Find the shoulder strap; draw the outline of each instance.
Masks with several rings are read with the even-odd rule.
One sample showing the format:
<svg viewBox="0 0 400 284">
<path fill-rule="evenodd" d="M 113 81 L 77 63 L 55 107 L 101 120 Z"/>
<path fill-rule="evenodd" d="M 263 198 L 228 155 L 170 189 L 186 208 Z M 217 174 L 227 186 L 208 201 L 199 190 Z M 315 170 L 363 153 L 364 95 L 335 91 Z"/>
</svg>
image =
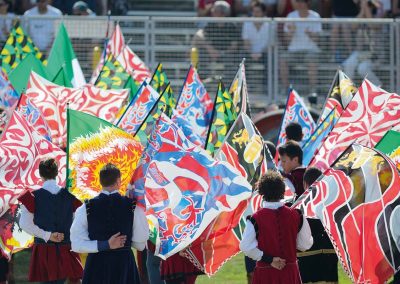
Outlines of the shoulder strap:
<svg viewBox="0 0 400 284">
<path fill-rule="evenodd" d="M 299 233 L 303 225 L 303 214 L 301 210 L 299 209 L 295 209 L 298 213 L 300 216 L 300 220 L 298 230 Z"/>
<path fill-rule="evenodd" d="M 255 230 L 256 236 L 257 240 L 258 239 L 259 231 L 258 225 L 254 217 L 250 215 L 246 217 L 246 220 L 250 221 L 252 224 Z"/>
</svg>

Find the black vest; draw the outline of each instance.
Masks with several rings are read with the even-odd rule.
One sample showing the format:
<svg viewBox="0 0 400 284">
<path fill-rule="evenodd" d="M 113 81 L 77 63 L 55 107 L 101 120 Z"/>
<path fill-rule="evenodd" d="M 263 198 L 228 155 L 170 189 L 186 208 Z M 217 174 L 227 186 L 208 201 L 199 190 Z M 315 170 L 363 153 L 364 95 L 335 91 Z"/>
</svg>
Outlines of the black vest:
<svg viewBox="0 0 400 284">
<path fill-rule="evenodd" d="M 33 192 L 35 202 L 34 223 L 36 225 L 40 228 L 46 231 L 64 233 L 64 239 L 63 243 L 70 243 L 70 228 L 72 224 L 73 216 L 73 205 L 74 197 L 67 189 L 63 188 L 56 194 L 53 194 L 42 188 Z M 35 238 L 35 242 L 41 242 Z"/>
<path fill-rule="evenodd" d="M 100 195 L 86 202 L 86 206 L 89 238 L 92 240 L 106 241 L 113 235 L 119 232 L 123 235 L 127 235 L 127 240 L 125 244 L 126 248 L 131 246 L 134 211 L 136 203 L 130 198 L 121 196 L 120 194 L 116 193 L 108 195 L 101 193 Z"/>
</svg>

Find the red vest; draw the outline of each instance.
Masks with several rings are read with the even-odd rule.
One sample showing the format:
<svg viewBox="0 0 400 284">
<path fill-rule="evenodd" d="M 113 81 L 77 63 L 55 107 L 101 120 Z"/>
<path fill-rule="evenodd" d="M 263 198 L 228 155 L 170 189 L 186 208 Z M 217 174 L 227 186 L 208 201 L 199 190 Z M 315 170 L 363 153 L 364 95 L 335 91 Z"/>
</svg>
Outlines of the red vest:
<svg viewBox="0 0 400 284">
<path fill-rule="evenodd" d="M 269 283 L 273 284 L 282 283 L 301 283 L 297 262 L 296 251 L 296 241 L 298 232 L 301 225 L 302 217 L 296 210 L 283 206 L 276 210 L 263 208 L 256 212 L 253 216 L 258 228 L 258 248 L 268 255 L 285 259 L 287 264 L 283 270 L 278 270 L 261 261 L 257 263 L 253 278 L 253 283 Z"/>
</svg>

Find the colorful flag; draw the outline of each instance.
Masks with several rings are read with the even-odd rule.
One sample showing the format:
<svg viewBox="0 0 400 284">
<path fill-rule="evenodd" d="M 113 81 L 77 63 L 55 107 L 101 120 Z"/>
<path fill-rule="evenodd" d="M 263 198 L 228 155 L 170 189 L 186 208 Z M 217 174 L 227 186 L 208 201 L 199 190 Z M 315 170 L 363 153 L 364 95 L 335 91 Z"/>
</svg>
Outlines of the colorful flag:
<svg viewBox="0 0 400 284">
<path fill-rule="evenodd" d="M 130 88 L 130 93 L 129 102 L 133 99 L 137 92 L 139 88 L 139 84 L 133 79 L 131 75 L 129 75 L 121 65 L 114 57 L 113 55 L 110 55 L 103 66 L 95 83 L 94 84 L 96 87 L 107 90 L 112 89 L 125 89 Z"/>
<path fill-rule="evenodd" d="M 10 32 L 9 36 L 0 54 L 0 65 L 4 73 L 8 73 L 12 70 L 17 67 L 21 60 L 27 55 L 31 53 L 45 64 L 44 56 L 34 44 L 32 40 L 25 32 L 18 21 Z"/>
<path fill-rule="evenodd" d="M 53 144 L 48 141 L 34 130 L 18 111 L 14 112 L 6 129 L 0 140 L 0 152 L 2 159 L 0 159 L 0 186 L 12 189 L 38 189 L 42 183 L 39 173 L 38 167 L 41 159 L 46 156 L 54 157 L 59 162 L 59 169 L 58 184 L 62 185 L 65 184 L 66 171 L 65 158 L 65 153 Z"/>
<path fill-rule="evenodd" d="M 134 79 L 136 81 L 140 83 L 144 82 L 146 79 L 150 79 L 151 77 L 151 73 L 149 69 L 136 53 L 135 55 L 135 53 L 128 47 L 130 46 L 125 45 L 122 50 L 120 54 L 116 55 L 115 54 L 113 55 L 117 57 L 116 58 L 121 64 L 125 69 Z"/>
<path fill-rule="evenodd" d="M 234 210 L 244 200 L 248 199 L 251 194 L 251 186 L 236 170 L 227 163 L 213 160 L 205 151 L 189 142 L 180 129 L 163 113 L 159 119 L 154 132 L 146 150 L 152 159 L 148 166 L 145 178 L 145 193 L 148 214 L 154 215 L 157 221 L 158 234 L 156 244 L 156 255 L 164 259 L 178 252 L 196 240 L 211 222 L 221 213 Z"/>
<path fill-rule="evenodd" d="M 102 90 L 90 85 L 86 85 L 81 88 L 69 88 L 56 85 L 46 80 L 33 72 L 30 78 L 25 96 L 22 96 L 19 106 L 26 106 L 26 99 L 30 99 L 33 104 L 38 108 L 43 115 L 51 131 L 52 142 L 65 148 L 66 142 L 66 113 L 67 103 L 69 103 L 70 108 L 88 113 L 110 122 L 114 121 L 115 117 L 121 106 L 128 96 L 128 90 Z"/>
<path fill-rule="evenodd" d="M 101 190 L 101 186 L 99 180 L 99 172 L 105 164 L 111 163 L 117 166 L 121 172 L 121 182 L 120 193 L 124 195 L 141 156 L 143 149 L 141 145 L 129 134 L 108 122 L 97 117 L 81 112 L 67 109 L 68 129 L 68 144 L 67 148 L 68 158 L 68 182 L 71 193 L 75 195 L 78 199 L 83 200 L 96 196 Z"/>
<path fill-rule="evenodd" d="M 250 202 L 249 198 L 241 201 L 234 211 L 221 213 L 206 229 L 198 239 L 188 248 L 184 252 L 185 256 L 195 265 L 196 265 L 208 275 L 213 275 L 228 260 L 235 255 L 240 252 L 239 245 L 244 227 L 239 224 L 244 213 Z M 241 176 L 245 177 L 250 184 L 254 185 L 259 178 L 264 164 L 266 164 L 265 152 L 262 137 L 251 120 L 246 114 L 242 112 L 233 125 L 219 151 L 215 154 L 215 158 L 228 163 L 240 172 Z"/>
<path fill-rule="evenodd" d="M 155 105 L 158 101 L 160 94 L 155 91 L 145 80 L 139 89 L 138 93 L 133 101 L 132 100 L 125 112 L 119 120 L 116 125 L 130 134 L 135 135 L 139 128 L 143 123 Z"/>
<path fill-rule="evenodd" d="M 9 108 L 15 105 L 19 98 L 19 95 L 15 90 L 13 86 L 10 82 L 6 74 L 4 73 L 0 70 L 0 107 L 7 108 Z"/>
<path fill-rule="evenodd" d="M 251 113 L 249 105 L 248 97 L 247 82 L 245 72 L 245 65 L 243 60 L 239 67 L 239 68 L 231 84 L 229 89 L 229 93 L 232 97 L 233 103 L 231 112 L 238 114 L 242 112 L 246 113 L 251 118 Z"/>
<path fill-rule="evenodd" d="M 397 241 L 400 236 L 398 229 L 400 218 L 398 213 L 400 209 L 400 193 L 399 189 L 400 177 L 396 167 L 390 159 L 378 151 L 358 144 L 351 144 L 333 164 L 296 202 L 295 206 L 302 209 L 306 216 L 319 218 L 324 226 L 330 237 L 342 266 L 354 283 L 384 283 L 393 275 L 394 271 L 400 268 L 400 253 Z"/>
<path fill-rule="evenodd" d="M 25 93 L 30 76 L 31 72 L 33 71 L 45 79 L 50 79 L 43 63 L 32 54 L 29 54 L 23 58 L 15 69 L 12 70 L 9 74 L 9 79 L 11 83 L 19 94 Z"/>
<path fill-rule="evenodd" d="M 337 116 L 338 113 L 335 107 L 318 126 L 308 140 L 304 144 L 302 147 L 303 151 L 303 160 L 302 164 L 307 167 L 314 155 L 321 145 L 322 143 L 329 134 L 335 125 L 339 118 Z"/>
<path fill-rule="evenodd" d="M 254 184 L 260 178 L 261 166 L 265 159 L 264 154 L 265 155 L 263 140 L 261 135 L 251 120 L 246 114 L 241 112 L 227 135 L 223 144 L 217 153 L 215 153 L 215 158 L 219 160 L 228 162 L 238 170 L 247 179 L 250 184 Z"/>
<path fill-rule="evenodd" d="M 295 90 L 291 89 L 288 97 L 286 105 L 285 112 L 283 116 L 282 122 L 280 130 L 278 137 L 277 146 L 282 145 L 286 142 L 286 136 L 285 129 L 287 125 L 291 122 L 295 122 L 299 123 L 302 127 L 303 133 L 303 138 L 302 142 L 306 141 L 310 138 L 316 127 L 316 125 L 307 107 L 302 99 L 299 95 Z"/>
<path fill-rule="evenodd" d="M 326 99 L 324 107 L 320 117 L 317 123 L 321 123 L 328 116 L 331 111 L 335 108 L 338 113 L 338 118 L 350 102 L 357 91 L 357 89 L 355 85 L 349 77 L 345 73 L 340 70 L 338 70 L 333 81 L 330 89 L 328 93 L 328 97 Z"/>
<path fill-rule="evenodd" d="M 318 167 L 322 170 L 326 170 L 348 146 L 355 141 L 369 147 L 375 146 L 387 131 L 399 122 L 400 116 L 400 96 L 396 94 L 387 92 L 377 87 L 367 80 L 364 80 L 358 92 L 353 98 L 324 142 L 309 165 Z"/>
<path fill-rule="evenodd" d="M 93 73 L 91 78 L 90 83 L 94 84 L 96 81 L 103 67 L 105 60 L 111 55 L 115 58 L 120 54 L 125 45 L 125 43 L 123 35 L 121 30 L 119 24 L 117 24 L 111 37 L 108 41 L 107 39 L 107 44 L 105 49 L 96 68 Z"/>
<path fill-rule="evenodd" d="M 175 98 L 171 87 L 170 84 L 168 84 L 165 89 L 162 96 L 161 101 L 162 102 L 164 103 L 166 108 L 165 109 L 164 114 L 165 112 L 168 117 L 172 117 L 173 113 L 173 111 L 176 107 L 176 100 Z"/>
<path fill-rule="evenodd" d="M 30 99 L 25 99 L 24 104 L 17 108 L 21 116 L 22 117 L 30 124 L 33 130 L 34 130 L 41 135 L 47 140 L 51 142 L 51 132 L 43 115 Z M 24 96 L 24 94 L 21 95 Z"/>
<path fill-rule="evenodd" d="M 173 110 L 173 114 L 171 118 L 171 119 L 176 125 L 180 127 L 184 134 L 189 140 L 189 141 L 198 146 L 202 147 L 204 142 L 204 140 L 194 131 L 193 126 L 185 117 L 181 115 L 175 110 Z"/>
<path fill-rule="evenodd" d="M 221 80 L 218 85 L 218 88 L 213 110 L 211 122 L 207 138 L 206 149 L 213 157 L 215 153 L 221 146 L 230 128 L 233 124 L 238 115 L 236 112 L 232 111 L 233 107 L 233 101 L 231 96 L 225 88 Z"/>
<path fill-rule="evenodd" d="M 396 165 L 399 170 L 400 170 L 400 132 L 392 130 L 389 130 L 375 146 L 374 148 L 382 152 L 388 156 Z"/>
<path fill-rule="evenodd" d="M 74 51 L 69 37 L 65 27 L 63 23 L 61 23 L 56 37 L 54 41 L 48 58 L 48 62 L 46 71 L 48 72 L 50 78 L 55 78 L 59 72 L 61 68 L 64 68 L 65 74 L 67 77 L 66 79 L 75 87 L 79 87 L 83 86 L 86 82 L 84 76 L 77 58 Z"/>
<path fill-rule="evenodd" d="M 0 249 L 3 255 L 10 261 L 12 254 L 16 253 L 31 246 L 33 243 L 33 237 L 21 229 L 19 225 L 20 213 L 20 204 L 14 203 L 9 206 L 11 207 L 0 217 Z M 0 188 L 0 195 L 13 194 L 10 190 L 6 189 Z"/>
<path fill-rule="evenodd" d="M 155 70 L 150 82 L 150 84 L 155 90 L 161 94 L 162 94 L 167 87 L 170 83 L 165 72 L 162 67 L 162 65 L 160 62 Z M 172 90 L 171 88 L 171 93 L 173 94 Z"/>
<path fill-rule="evenodd" d="M 183 86 L 182 91 L 178 99 L 176 108 L 177 112 L 188 120 L 192 126 L 197 135 L 201 137 L 203 141 L 202 145 L 205 146 L 205 141 L 211 121 L 212 110 L 213 108 L 213 103 L 210 98 L 196 70 L 193 66 L 190 66 L 188 73 Z"/>
</svg>

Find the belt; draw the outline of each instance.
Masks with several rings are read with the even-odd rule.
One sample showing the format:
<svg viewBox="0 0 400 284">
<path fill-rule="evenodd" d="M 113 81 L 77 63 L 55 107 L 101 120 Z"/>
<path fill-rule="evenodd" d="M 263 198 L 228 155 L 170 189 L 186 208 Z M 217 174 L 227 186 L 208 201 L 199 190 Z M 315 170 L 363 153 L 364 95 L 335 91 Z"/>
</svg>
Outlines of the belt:
<svg viewBox="0 0 400 284">
<path fill-rule="evenodd" d="M 49 240 L 47 243 L 45 240 L 44 240 L 40 238 L 36 238 L 35 236 L 34 240 L 34 244 L 38 244 L 55 245 L 64 245 L 71 244 L 71 243 L 68 239 L 68 241 L 65 240 L 61 242 L 54 242 Z"/>
<path fill-rule="evenodd" d="M 257 261 L 256 266 L 256 268 L 274 268 L 271 265 L 262 261 Z M 288 266 L 297 266 L 297 260 L 293 262 L 287 262 L 285 266 L 285 267 Z"/>
<path fill-rule="evenodd" d="M 335 250 L 333 249 L 318 249 L 320 250 L 307 251 L 303 252 L 299 252 L 297 253 L 297 257 L 302 257 L 315 255 L 320 254 L 336 254 Z"/>
</svg>

